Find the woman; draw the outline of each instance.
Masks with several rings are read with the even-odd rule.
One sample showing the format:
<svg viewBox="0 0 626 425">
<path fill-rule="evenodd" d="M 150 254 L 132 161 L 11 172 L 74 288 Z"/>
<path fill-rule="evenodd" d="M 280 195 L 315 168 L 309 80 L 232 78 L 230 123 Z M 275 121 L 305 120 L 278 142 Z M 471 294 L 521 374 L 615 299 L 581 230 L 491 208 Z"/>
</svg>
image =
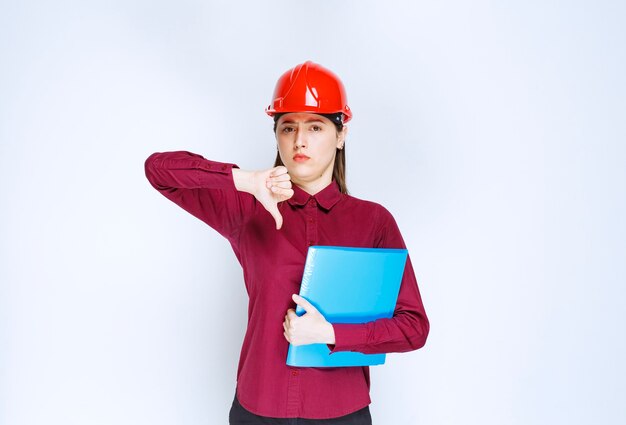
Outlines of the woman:
<svg viewBox="0 0 626 425">
<path fill-rule="evenodd" d="M 259 171 L 243 171 L 235 164 L 210 161 L 197 154 L 184 151 L 151 154 L 145 163 L 146 175 L 151 184 L 165 196 L 216 230 L 229 241 L 242 267 L 249 299 L 248 324 L 239 361 L 236 393 L 230 413 L 230 423 L 370 424 L 369 367 L 301 368 L 286 366 L 288 344 L 327 343 L 332 352 L 355 351 L 368 354 L 412 351 L 424 346 L 429 328 L 409 256 L 393 317 L 362 324 L 331 324 L 310 304 L 298 294 L 308 247 L 312 245 L 395 248 L 406 248 L 393 216 L 381 205 L 349 196 L 345 181 L 345 143 L 348 123 L 352 114 L 347 104 L 344 86 L 336 75 L 318 64 L 306 62 L 286 71 L 277 82 L 272 103 L 265 111 L 275 120 L 274 129 L 278 149 L 275 167 Z M 294 312 L 297 303 L 307 312 L 299 317 Z"/>
</svg>

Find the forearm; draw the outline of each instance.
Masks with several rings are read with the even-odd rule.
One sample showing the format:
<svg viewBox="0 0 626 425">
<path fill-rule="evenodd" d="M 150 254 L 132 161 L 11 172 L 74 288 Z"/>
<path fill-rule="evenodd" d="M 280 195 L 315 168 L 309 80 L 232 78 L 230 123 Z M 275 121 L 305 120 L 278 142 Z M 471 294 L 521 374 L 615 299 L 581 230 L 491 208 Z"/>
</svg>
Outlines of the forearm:
<svg viewBox="0 0 626 425">
<path fill-rule="evenodd" d="M 371 322 L 358 324 L 333 324 L 335 340 L 335 345 L 329 347 L 332 352 L 341 351 L 355 351 L 370 354 L 413 351 L 420 348 L 425 344 L 429 331 L 429 322 L 421 298 L 412 266 L 411 260 L 407 256 L 407 262 L 393 317 L 379 319 Z"/>
<path fill-rule="evenodd" d="M 349 351 L 360 352 L 366 354 L 371 354 L 413 351 L 423 347 L 426 341 L 429 330 L 429 322 L 425 316 L 418 317 L 408 314 L 403 314 L 387 319 L 379 319 L 375 321 L 361 324 L 333 324 L 335 339 L 335 344 L 329 344 L 330 352 Z"/>
<path fill-rule="evenodd" d="M 175 151 L 173 152 L 156 152 L 149 156 L 145 162 L 145 174 L 151 185 L 161 192 L 170 189 L 197 189 L 201 188 L 214 189 L 228 189 L 234 187 L 231 169 L 237 169 L 238 165 L 207 160 L 200 155 L 185 151 Z"/>
<path fill-rule="evenodd" d="M 239 192 L 236 187 L 232 171 L 238 169 L 237 164 L 223 163 L 208 160 L 197 154 L 185 151 L 170 152 L 156 153 L 149 156 L 145 162 L 145 174 L 151 185 L 164 196 L 212 227 L 225 237 L 232 238 L 236 235 L 246 218 L 254 208 L 254 198 L 246 193 Z"/>
</svg>

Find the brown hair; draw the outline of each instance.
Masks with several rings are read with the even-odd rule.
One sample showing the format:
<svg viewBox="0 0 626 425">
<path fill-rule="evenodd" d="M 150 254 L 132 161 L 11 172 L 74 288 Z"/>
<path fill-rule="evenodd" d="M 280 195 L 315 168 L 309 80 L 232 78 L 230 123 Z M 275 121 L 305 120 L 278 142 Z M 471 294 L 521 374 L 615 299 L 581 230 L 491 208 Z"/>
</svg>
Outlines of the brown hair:
<svg viewBox="0 0 626 425">
<path fill-rule="evenodd" d="M 345 141 L 342 149 L 336 149 L 336 154 L 333 169 L 333 179 L 338 183 L 341 194 L 349 194 L 346 183 L 346 178 Z M 320 114 L 330 119 L 336 127 L 337 133 L 341 132 L 343 129 L 343 125 L 342 120 L 335 119 L 336 114 Z M 274 166 L 285 166 L 280 158 L 280 154 L 277 150 Z M 273 131 L 276 133 L 277 122 L 282 114 L 276 114 L 274 117 L 274 124 Z M 338 115 L 342 115 L 340 112 Z"/>
</svg>

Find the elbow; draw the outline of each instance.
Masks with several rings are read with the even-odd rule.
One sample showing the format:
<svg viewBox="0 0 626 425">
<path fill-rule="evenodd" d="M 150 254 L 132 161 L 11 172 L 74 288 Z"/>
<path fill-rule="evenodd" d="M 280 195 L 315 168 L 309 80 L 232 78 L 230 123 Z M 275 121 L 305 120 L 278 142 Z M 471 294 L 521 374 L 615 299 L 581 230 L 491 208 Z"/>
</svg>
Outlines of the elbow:
<svg viewBox="0 0 626 425">
<path fill-rule="evenodd" d="M 144 163 L 144 169 L 145 175 L 147 179 L 153 187 L 158 188 L 157 177 L 157 171 L 158 161 L 160 154 L 159 152 L 155 152 L 146 159 Z"/>
<path fill-rule="evenodd" d="M 413 338 L 409 341 L 410 351 L 412 351 L 420 349 L 424 347 L 426 343 L 428 333 L 425 334 L 420 334 Z"/>
<path fill-rule="evenodd" d="M 160 153 L 156 152 L 152 154 L 145 160 L 144 165 L 144 169 L 145 173 L 148 178 L 153 174 L 153 171 L 155 167 L 155 163 L 159 154 Z"/>
<path fill-rule="evenodd" d="M 416 322 L 413 328 L 414 332 L 412 333 L 411 337 L 407 338 L 409 346 L 411 351 L 421 349 L 426 344 L 427 338 L 429 334 L 430 326 L 428 319 L 424 316 L 419 318 Z"/>
</svg>

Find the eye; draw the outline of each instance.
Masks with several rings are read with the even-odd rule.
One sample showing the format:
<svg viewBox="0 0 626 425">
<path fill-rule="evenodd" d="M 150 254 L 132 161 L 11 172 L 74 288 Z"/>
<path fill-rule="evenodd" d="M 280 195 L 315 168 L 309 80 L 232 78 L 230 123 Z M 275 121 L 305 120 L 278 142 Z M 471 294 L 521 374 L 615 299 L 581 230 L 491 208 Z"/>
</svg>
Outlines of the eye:
<svg viewBox="0 0 626 425">
<path fill-rule="evenodd" d="M 312 130 L 318 132 L 316 131 L 321 131 L 322 129 L 321 127 L 317 125 L 313 125 L 312 128 Z"/>
<path fill-rule="evenodd" d="M 295 130 L 291 127 L 284 127 L 282 130 L 283 133 L 289 133 Z"/>
</svg>

